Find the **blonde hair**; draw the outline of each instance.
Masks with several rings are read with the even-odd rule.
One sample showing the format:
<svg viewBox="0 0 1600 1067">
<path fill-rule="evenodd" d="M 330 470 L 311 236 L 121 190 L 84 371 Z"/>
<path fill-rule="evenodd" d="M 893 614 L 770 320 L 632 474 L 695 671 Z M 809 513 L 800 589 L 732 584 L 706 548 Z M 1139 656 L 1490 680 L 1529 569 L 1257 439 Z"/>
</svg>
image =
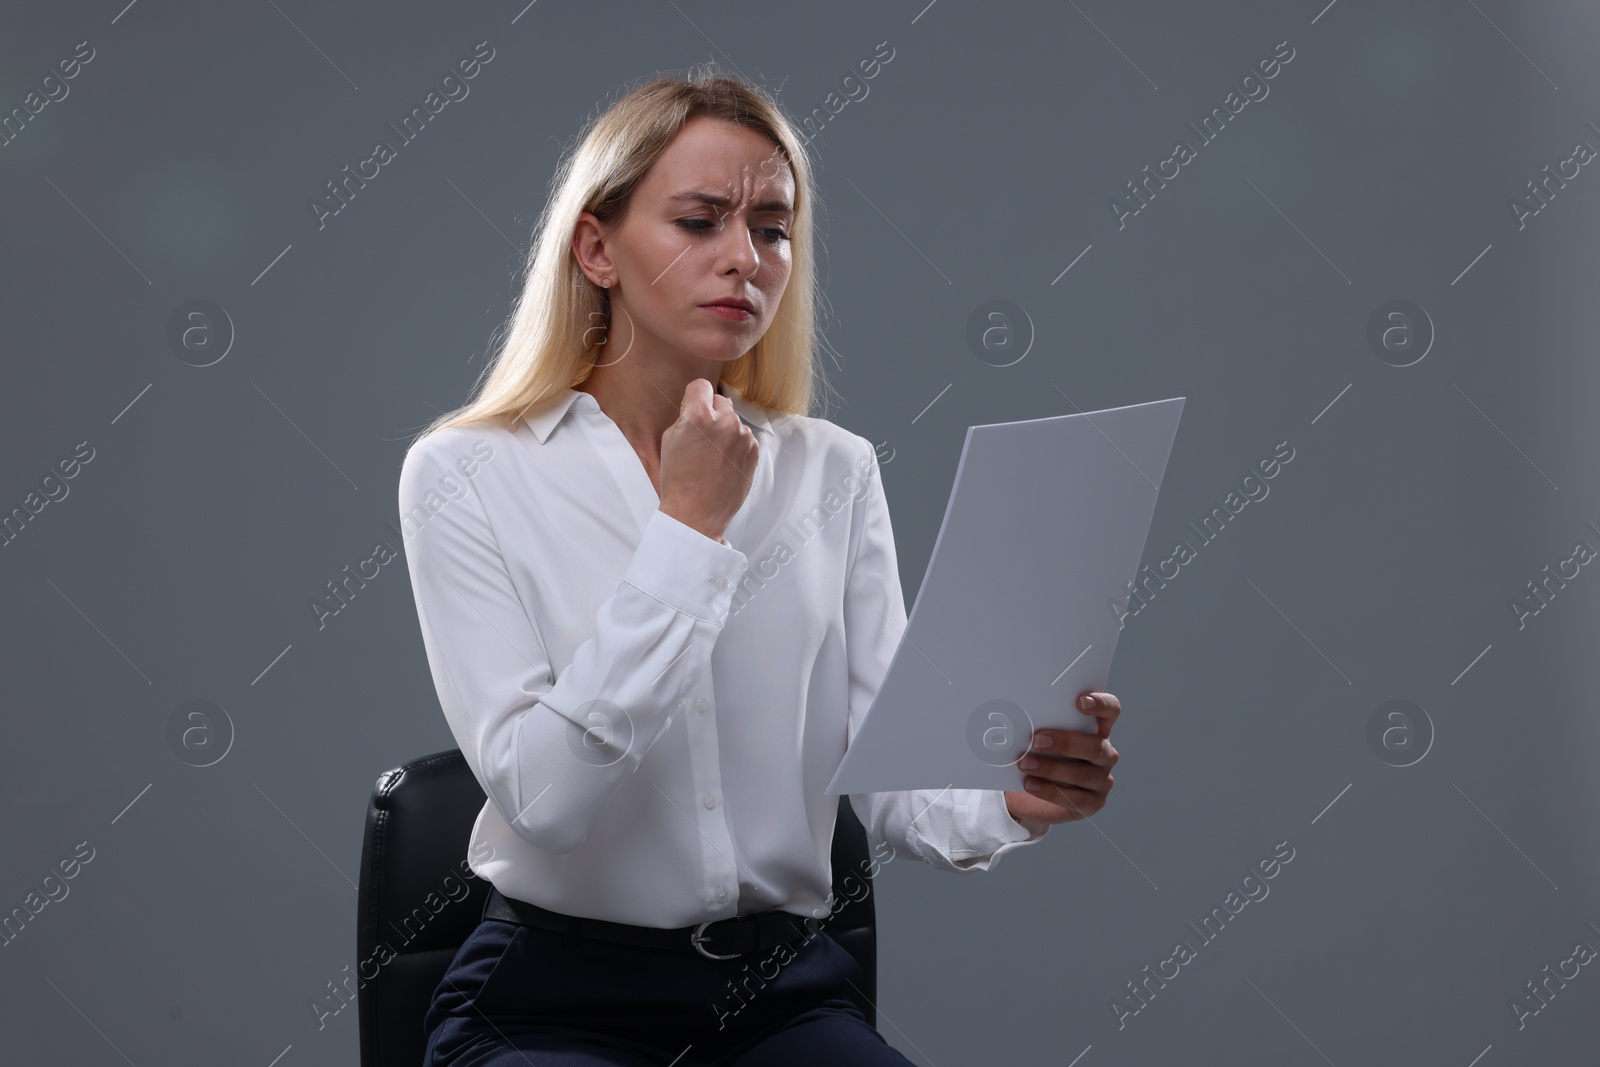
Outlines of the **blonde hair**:
<svg viewBox="0 0 1600 1067">
<path fill-rule="evenodd" d="M 775 155 L 792 168 L 796 189 L 791 227 L 791 275 L 768 330 L 750 351 L 725 365 L 720 376 L 749 401 L 780 413 L 808 414 L 821 376 L 813 352 L 819 334 L 815 318 L 821 295 L 817 287 L 814 248 L 816 190 L 804 142 L 775 102 L 753 84 L 721 74 L 710 62 L 682 77 L 662 76 L 632 90 L 592 120 L 560 162 L 551 182 L 551 194 L 535 227 L 521 291 L 510 316 L 503 343 L 482 372 L 468 403 L 432 421 L 416 439 L 450 426 L 484 421 L 508 426 L 543 401 L 586 380 L 604 345 L 587 340 L 611 326 L 609 293 L 585 277 L 570 247 L 580 213 L 588 211 L 609 225 L 622 215 L 640 181 L 688 120 L 702 114 L 761 133 L 775 143 Z"/>
</svg>

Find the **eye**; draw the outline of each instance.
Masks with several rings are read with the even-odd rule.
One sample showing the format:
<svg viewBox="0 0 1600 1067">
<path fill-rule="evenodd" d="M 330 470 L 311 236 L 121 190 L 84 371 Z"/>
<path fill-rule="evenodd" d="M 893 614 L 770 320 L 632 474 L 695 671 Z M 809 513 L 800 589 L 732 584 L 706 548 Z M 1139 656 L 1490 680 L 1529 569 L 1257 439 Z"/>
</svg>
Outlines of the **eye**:
<svg viewBox="0 0 1600 1067">
<path fill-rule="evenodd" d="M 678 219 L 676 225 L 692 233 L 703 233 L 709 228 L 717 227 L 719 223 L 713 220 L 702 218 Z M 791 239 L 789 234 L 779 227 L 765 227 L 757 230 L 769 244 L 774 244 Z"/>
</svg>

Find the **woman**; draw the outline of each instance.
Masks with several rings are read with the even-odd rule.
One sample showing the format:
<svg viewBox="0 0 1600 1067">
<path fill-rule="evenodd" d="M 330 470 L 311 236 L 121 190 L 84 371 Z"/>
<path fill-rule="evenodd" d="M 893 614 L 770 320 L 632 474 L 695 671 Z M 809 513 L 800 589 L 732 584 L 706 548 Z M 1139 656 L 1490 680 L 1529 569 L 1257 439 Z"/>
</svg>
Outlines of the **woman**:
<svg viewBox="0 0 1600 1067">
<path fill-rule="evenodd" d="M 775 105 L 753 86 L 709 73 L 653 80 L 610 106 L 562 164 L 539 227 L 509 334 L 471 403 L 436 422 L 407 452 L 399 492 L 419 621 L 443 711 L 487 798 L 468 845 L 472 870 L 494 886 L 483 920 L 455 958 L 427 1013 L 428 1064 L 907 1064 L 847 999 L 860 969 L 826 931 L 837 798 L 824 793 L 885 672 L 906 621 L 889 516 L 871 443 L 808 412 L 813 390 L 813 228 L 816 197 L 802 143 Z M 873 840 L 949 871 L 989 870 L 999 857 L 1103 806 L 1117 755 L 1107 739 L 1120 704 L 1110 693 L 1081 695 L 1100 732 L 1039 731 L 1026 791 L 946 789 L 851 796 Z"/>
</svg>

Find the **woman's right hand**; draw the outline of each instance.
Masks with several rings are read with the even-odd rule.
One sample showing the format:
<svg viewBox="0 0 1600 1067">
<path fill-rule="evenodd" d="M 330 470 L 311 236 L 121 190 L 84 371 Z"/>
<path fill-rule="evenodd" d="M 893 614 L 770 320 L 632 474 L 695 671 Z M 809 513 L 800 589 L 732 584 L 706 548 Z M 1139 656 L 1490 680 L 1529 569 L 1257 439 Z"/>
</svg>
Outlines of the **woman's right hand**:
<svg viewBox="0 0 1600 1067">
<path fill-rule="evenodd" d="M 754 434 L 733 409 L 730 399 L 714 392 L 711 383 L 703 377 L 692 380 L 686 388 L 678 420 L 663 433 L 660 452 L 660 510 L 715 540 L 720 540 L 734 514 L 740 509 L 752 485 L 760 450 Z"/>
</svg>

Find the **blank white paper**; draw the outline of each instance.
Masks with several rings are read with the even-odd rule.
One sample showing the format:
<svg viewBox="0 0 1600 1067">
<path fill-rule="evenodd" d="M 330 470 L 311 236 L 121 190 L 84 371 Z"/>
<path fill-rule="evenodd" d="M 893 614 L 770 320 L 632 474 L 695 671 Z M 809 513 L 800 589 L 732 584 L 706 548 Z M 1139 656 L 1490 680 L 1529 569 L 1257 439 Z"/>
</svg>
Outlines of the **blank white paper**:
<svg viewBox="0 0 1600 1067">
<path fill-rule="evenodd" d="M 1073 708 L 1073 700 L 1084 690 L 1105 691 L 1120 626 L 1115 605 L 1124 605 L 1138 569 L 1185 398 L 1180 397 L 1099 411 L 969 427 L 949 500 L 923 583 L 885 677 L 827 792 L 833 794 L 937 788 L 1022 789 L 1023 774 L 1015 765 L 1036 728 L 1068 728 L 1094 732 L 1097 721 Z"/>
</svg>

